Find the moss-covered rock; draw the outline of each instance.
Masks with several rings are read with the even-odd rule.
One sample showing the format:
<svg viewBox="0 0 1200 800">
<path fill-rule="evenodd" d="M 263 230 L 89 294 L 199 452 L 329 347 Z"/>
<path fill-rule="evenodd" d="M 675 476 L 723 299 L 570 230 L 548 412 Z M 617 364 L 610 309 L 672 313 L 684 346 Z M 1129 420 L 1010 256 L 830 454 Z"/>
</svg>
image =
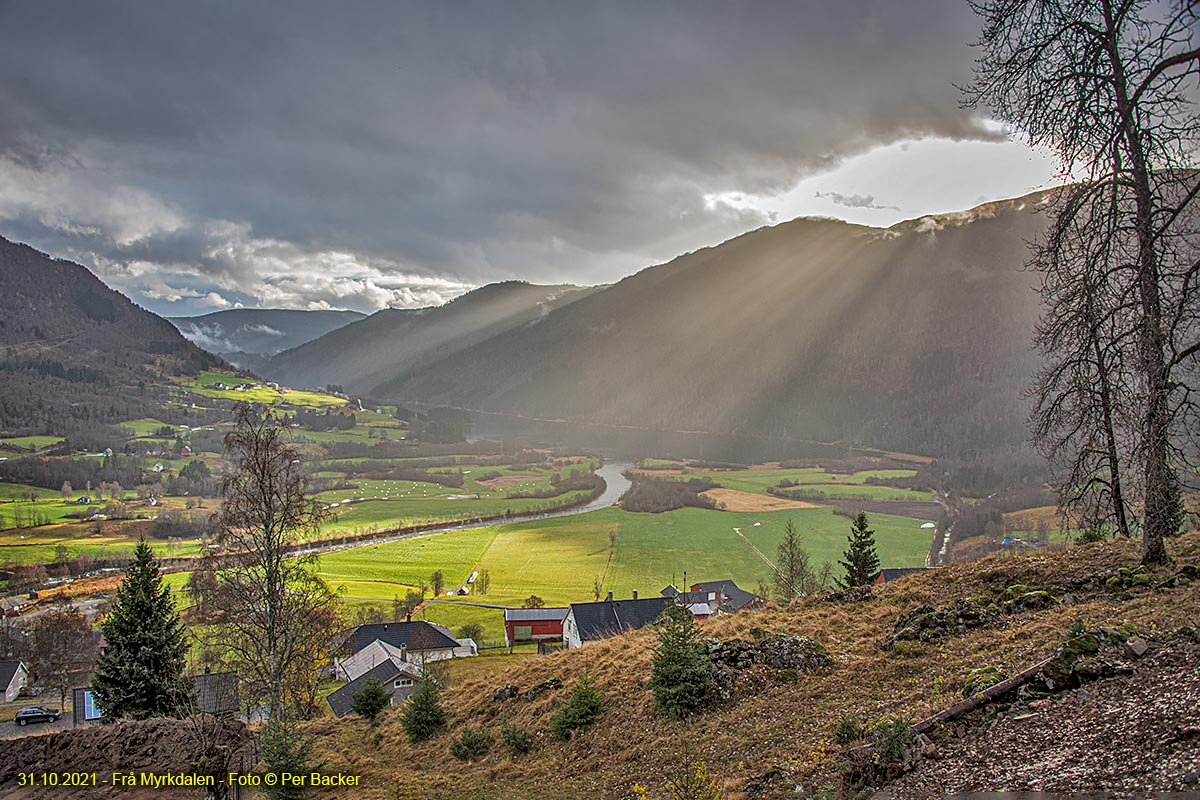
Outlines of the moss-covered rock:
<svg viewBox="0 0 1200 800">
<path fill-rule="evenodd" d="M 1028 586 L 1021 584 L 1014 584 L 1009 586 L 1004 590 L 1003 595 L 1005 600 L 1012 600 L 1022 595 L 1029 593 L 1030 591 Z"/>
<path fill-rule="evenodd" d="M 1057 603 L 1048 591 L 1037 591 L 1030 591 L 1015 597 L 1008 601 L 1005 606 L 1007 611 L 1014 613 L 1045 609 Z"/>
<path fill-rule="evenodd" d="M 962 693 L 964 698 L 970 697 L 1008 679 L 1009 675 L 999 666 L 990 666 L 970 671 L 967 676 Z"/>
</svg>

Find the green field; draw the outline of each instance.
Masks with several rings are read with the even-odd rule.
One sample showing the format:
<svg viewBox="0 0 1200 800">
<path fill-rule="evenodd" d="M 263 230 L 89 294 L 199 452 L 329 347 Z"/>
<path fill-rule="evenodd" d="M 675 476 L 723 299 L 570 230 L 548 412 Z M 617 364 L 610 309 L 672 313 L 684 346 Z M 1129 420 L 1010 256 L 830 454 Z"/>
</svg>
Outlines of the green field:
<svg viewBox="0 0 1200 800">
<path fill-rule="evenodd" d="M 611 508 L 576 516 L 448 533 L 329 554 L 321 558 L 321 574 L 334 585 L 344 585 L 349 596 L 386 599 L 402 594 L 409 586 L 428 582 L 432 570 L 441 568 L 449 586 L 463 581 L 476 563 L 489 570 L 492 579 L 489 593 L 475 600 L 516 606 L 533 593 L 550 605 L 592 600 L 594 578 L 603 575 L 603 589 L 627 598 L 635 588 L 644 596 L 653 595 L 669 583 L 682 584 L 686 570 L 688 582 L 732 578 L 751 591 L 771 571 L 733 530 L 735 524 L 768 556 L 773 557 L 783 534 L 784 521 L 793 519 L 814 562 L 837 562 L 845 548 L 851 522 L 826 508 L 764 513 L 732 513 L 689 508 L 660 514 L 636 514 Z M 883 567 L 923 566 L 932 534 L 913 519 L 877 514 L 870 517 Z M 610 531 L 617 531 L 615 551 L 609 559 Z"/>
<path fill-rule="evenodd" d="M 404 597 L 407 590 L 422 585 L 429 586 L 432 572 L 442 570 L 447 586 L 456 586 L 467 578 L 470 571 L 496 536 L 496 527 L 430 535 L 389 543 L 372 545 L 321 555 L 319 573 L 338 594 L 356 597 L 389 600 L 395 596 Z"/>
<path fill-rule="evenodd" d="M 61 443 L 66 440 L 62 437 L 49 435 L 31 435 L 33 436 L 9 437 L 4 437 L 0 440 L 0 444 L 26 450 L 35 451 Z"/>
<path fill-rule="evenodd" d="M 692 472 L 682 475 L 662 476 L 666 479 L 685 481 L 695 477 L 707 478 L 725 488 L 762 494 L 770 487 L 779 485 L 783 480 L 789 480 L 798 485 L 788 488 L 811 493 L 829 499 L 913 500 L 932 501 L 932 495 L 928 492 L 866 484 L 868 478 L 884 479 L 888 478 L 909 477 L 917 473 L 910 470 L 872 470 L 849 474 L 829 473 L 817 468 L 799 469 L 716 471 Z"/>
<path fill-rule="evenodd" d="M 164 427 L 175 429 L 175 427 L 152 418 L 144 418 L 142 419 L 129 421 L 120 424 L 120 428 L 126 431 L 131 435 L 141 437 L 146 437 L 157 433 L 158 430 Z"/>
<path fill-rule="evenodd" d="M 90 504 L 81 505 L 72 501 L 64 502 L 60 493 L 54 492 L 51 496 L 32 502 L 23 502 L 19 500 L 0 502 L 0 530 L 14 529 L 19 524 L 23 527 L 19 529 L 23 533 L 27 532 L 27 528 L 35 524 L 47 524 L 65 521 L 68 514 L 77 514 L 85 511 L 89 506 L 102 507 L 105 502 L 97 500 Z"/>
<path fill-rule="evenodd" d="M 67 546 L 70 559 L 86 554 L 95 558 L 123 558 L 131 555 L 137 541 L 135 537 L 109 534 L 92 535 L 81 525 L 54 525 L 39 528 L 8 530 L 0 534 L 0 564 L 18 565 L 56 562 L 58 546 Z M 159 555 L 195 556 L 200 554 L 200 544 L 193 541 L 184 542 L 172 550 L 170 542 L 148 538 L 149 545 Z"/>
<path fill-rule="evenodd" d="M 481 640 L 477 640 L 477 644 L 502 644 L 504 640 L 504 629 L 503 610 L 486 608 L 455 603 L 430 603 L 422 607 L 415 617 L 445 626 L 457 635 L 459 628 L 470 621 L 484 626 L 484 634 Z"/>
</svg>

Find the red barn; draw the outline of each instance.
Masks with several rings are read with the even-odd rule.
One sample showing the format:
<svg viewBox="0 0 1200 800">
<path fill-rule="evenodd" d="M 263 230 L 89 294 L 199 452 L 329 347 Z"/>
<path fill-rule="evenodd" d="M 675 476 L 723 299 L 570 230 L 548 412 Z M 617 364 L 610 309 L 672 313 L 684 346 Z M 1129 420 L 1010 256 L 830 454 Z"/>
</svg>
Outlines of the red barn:
<svg viewBox="0 0 1200 800">
<path fill-rule="evenodd" d="M 545 640 L 561 640 L 563 635 L 563 622 L 569 609 L 565 607 L 559 608 L 522 609 L 505 609 L 505 645 L 510 646 L 515 643 Z"/>
</svg>

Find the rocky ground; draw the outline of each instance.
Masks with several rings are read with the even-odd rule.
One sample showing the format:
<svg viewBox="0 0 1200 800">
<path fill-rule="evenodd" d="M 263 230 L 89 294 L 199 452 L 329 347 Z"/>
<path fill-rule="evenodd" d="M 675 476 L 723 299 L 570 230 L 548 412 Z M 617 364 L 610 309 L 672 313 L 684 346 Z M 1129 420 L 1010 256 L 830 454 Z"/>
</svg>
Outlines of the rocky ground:
<svg viewBox="0 0 1200 800">
<path fill-rule="evenodd" d="M 912 771 L 871 796 L 880 800 L 919 800 L 961 792 L 1041 791 L 1060 796 L 1144 798 L 1151 792 L 1179 792 L 1170 797 L 1200 797 L 1200 642 L 1177 641 L 1151 650 L 1141 660 L 1131 661 L 1132 671 L 1094 682 L 1076 690 L 1027 703 L 1015 703 L 999 713 L 986 713 L 972 729 L 952 724 L 935 737 L 927 757 Z"/>
</svg>

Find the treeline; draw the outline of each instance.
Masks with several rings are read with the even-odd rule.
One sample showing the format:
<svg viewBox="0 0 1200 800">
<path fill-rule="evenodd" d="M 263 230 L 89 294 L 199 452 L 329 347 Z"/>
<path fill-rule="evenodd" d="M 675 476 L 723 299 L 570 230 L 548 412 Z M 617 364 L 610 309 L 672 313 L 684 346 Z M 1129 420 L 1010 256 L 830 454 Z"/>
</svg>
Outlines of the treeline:
<svg viewBox="0 0 1200 800">
<path fill-rule="evenodd" d="M 149 527 L 149 536 L 160 540 L 179 539 L 193 540 L 204 537 L 209 529 L 210 515 L 204 514 L 187 514 L 173 509 L 160 514 Z"/>
<path fill-rule="evenodd" d="M 215 497 L 220 491 L 220 479 L 214 476 L 206 463 L 199 460 L 193 460 L 180 469 L 178 475 L 168 475 L 162 481 L 162 494 L 172 496 L 186 496 Z"/>
<path fill-rule="evenodd" d="M 87 485 L 98 486 L 101 482 L 116 483 L 130 487 L 147 482 L 157 482 L 160 477 L 154 473 L 144 476 L 139 460 L 133 456 L 116 455 L 106 458 L 26 458 L 0 462 L 0 478 L 8 482 L 21 483 L 56 490 L 61 488 L 64 483 L 72 484 L 76 492 L 82 492 Z"/>
<path fill-rule="evenodd" d="M 719 488 L 718 484 L 709 479 L 701 477 L 692 478 L 686 481 L 676 481 L 653 478 L 639 477 L 633 481 L 631 487 L 621 499 L 622 508 L 628 511 L 650 513 L 658 513 L 688 507 L 715 509 L 715 503 L 708 498 L 703 497 L 700 493 L 714 488 Z"/>
<path fill-rule="evenodd" d="M 456 443 L 465 441 L 472 427 L 470 413 L 451 408 L 440 407 L 431 409 L 427 414 L 414 414 L 410 422 L 409 436 L 423 442 L 438 443 Z"/>
<path fill-rule="evenodd" d="M 444 457 L 460 455 L 493 455 L 502 454 L 506 451 L 500 443 L 485 442 L 449 444 L 443 443 L 415 442 L 406 440 L 381 440 L 374 443 L 338 442 L 323 445 L 330 459 L 360 458 L 397 459 L 416 457 Z M 500 460 L 495 463 L 510 463 L 505 460 Z"/>
<path fill-rule="evenodd" d="M 1033 452 L 1023 450 L 968 460 L 941 459 L 920 467 L 917 474 L 911 478 L 897 479 L 895 485 L 907 488 L 933 488 L 967 497 L 984 497 L 999 493 L 1009 493 L 1030 488 L 1041 490 L 1049 479 L 1049 471 L 1046 461 Z"/>
<path fill-rule="evenodd" d="M 510 492 L 505 496 L 509 499 L 546 499 L 560 496 L 569 492 L 575 491 L 602 492 L 605 486 L 604 480 L 593 473 L 585 471 L 573 471 L 564 475 L 555 475 L 551 477 L 550 486 L 531 490 Z"/>
</svg>

